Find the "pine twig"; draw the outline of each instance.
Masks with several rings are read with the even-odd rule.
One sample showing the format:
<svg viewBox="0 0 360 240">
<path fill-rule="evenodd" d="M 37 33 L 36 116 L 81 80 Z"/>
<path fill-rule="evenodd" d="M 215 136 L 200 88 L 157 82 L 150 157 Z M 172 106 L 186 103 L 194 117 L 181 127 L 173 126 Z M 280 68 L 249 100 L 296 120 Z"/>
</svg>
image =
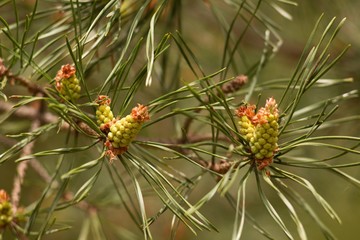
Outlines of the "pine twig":
<svg viewBox="0 0 360 240">
<path fill-rule="evenodd" d="M 2 77 L 6 77 L 9 81 L 12 84 L 17 83 L 27 88 L 29 92 L 33 93 L 34 94 L 40 93 L 43 95 L 47 95 L 47 94 L 44 88 L 37 84 L 27 79 L 20 76 L 15 75 L 4 65 L 3 60 L 4 59 L 0 58 L 0 80 Z"/>
</svg>

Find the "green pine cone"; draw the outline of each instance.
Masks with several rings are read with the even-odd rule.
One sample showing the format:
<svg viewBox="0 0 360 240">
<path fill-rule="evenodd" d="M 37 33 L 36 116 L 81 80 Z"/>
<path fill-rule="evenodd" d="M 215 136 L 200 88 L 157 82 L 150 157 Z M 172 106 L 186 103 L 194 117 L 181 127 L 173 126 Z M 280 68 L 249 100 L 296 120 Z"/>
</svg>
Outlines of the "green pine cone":
<svg viewBox="0 0 360 240">
<path fill-rule="evenodd" d="M 97 123 L 101 130 L 106 132 L 107 134 L 109 126 L 109 125 L 115 118 L 110 106 L 111 100 L 108 96 L 104 95 L 99 95 L 95 102 L 96 104 L 97 102 L 98 106 L 96 112 L 96 117 Z"/>
<path fill-rule="evenodd" d="M 251 151 L 255 156 L 256 159 L 272 158 L 275 151 L 277 150 L 278 146 L 277 141 L 278 143 L 278 130 L 279 126 L 276 120 L 272 120 L 272 121 L 264 124 L 260 124 L 256 126 L 254 131 L 254 135 L 250 140 L 250 145 Z"/>
<path fill-rule="evenodd" d="M 56 81 L 56 88 L 62 96 L 66 99 L 70 101 L 74 101 L 78 99 L 80 96 L 81 86 L 80 88 L 80 83 L 75 74 L 76 70 L 75 67 L 74 67 L 69 64 L 65 65 L 64 64 L 58 72 L 55 79 Z"/>
<path fill-rule="evenodd" d="M 256 160 L 271 159 L 273 158 L 274 154 L 278 149 L 278 140 L 279 126 L 278 121 L 279 115 L 276 102 L 274 98 L 269 98 L 266 102 L 265 107 L 260 108 L 255 114 L 255 105 L 250 105 L 240 106 L 235 113 L 240 119 L 238 123 L 240 127 L 239 133 L 244 137 L 250 147 L 250 151 L 253 155 Z"/>
<path fill-rule="evenodd" d="M 13 219 L 12 208 L 12 204 L 10 202 L 6 201 L 0 203 L 0 228 L 4 227 L 5 226 L 10 223 Z"/>
<path fill-rule="evenodd" d="M 254 127 L 251 122 L 249 118 L 246 116 L 241 116 L 241 117 L 238 123 L 240 127 L 240 131 L 239 129 L 240 134 L 244 137 L 245 140 L 250 141 L 250 140 L 253 136 L 254 132 Z"/>
<path fill-rule="evenodd" d="M 127 115 L 127 116 L 121 119 L 116 121 L 110 128 L 110 132 L 108 134 L 108 138 L 112 144 L 114 148 L 125 147 L 127 147 L 130 143 L 136 136 L 140 130 L 142 125 L 142 123 L 141 122 L 137 122 L 131 115 Z"/>
<path fill-rule="evenodd" d="M 138 106 L 133 108 L 131 114 L 128 115 L 112 123 L 110 127 L 110 130 L 107 137 L 113 148 L 118 149 L 118 148 L 123 149 L 127 149 L 127 147 L 136 136 L 139 132 L 144 122 L 149 121 L 149 116 L 147 107 L 138 103 Z"/>
<path fill-rule="evenodd" d="M 77 79 L 75 75 L 70 78 L 62 80 L 62 86 L 59 92 L 68 100 L 75 100 L 79 99 L 80 95 L 81 88 L 79 84 L 79 80 Z"/>
<path fill-rule="evenodd" d="M 99 105 L 97 110 L 96 111 L 96 115 L 97 123 L 100 127 L 101 129 L 104 125 L 105 124 L 111 122 L 114 118 L 113 112 L 111 110 L 110 106 L 104 105 Z"/>
</svg>

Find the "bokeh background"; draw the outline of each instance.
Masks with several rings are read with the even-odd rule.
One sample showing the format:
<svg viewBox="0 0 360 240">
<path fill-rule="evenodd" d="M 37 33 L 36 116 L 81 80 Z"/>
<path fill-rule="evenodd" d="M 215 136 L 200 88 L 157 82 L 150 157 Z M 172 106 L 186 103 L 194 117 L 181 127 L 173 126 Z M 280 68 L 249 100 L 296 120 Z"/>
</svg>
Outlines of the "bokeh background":
<svg viewBox="0 0 360 240">
<path fill-rule="evenodd" d="M 355 82 L 325 89 L 326 91 L 314 91 L 303 100 L 304 105 L 355 89 L 359 89 L 360 85 L 359 79 L 360 75 L 359 67 L 360 57 L 360 1 L 354 0 L 345 0 L 341 1 L 329 0 L 306 1 L 298 1 L 298 6 L 285 8 L 292 14 L 293 20 L 284 19 L 274 12 L 269 12 L 269 17 L 275 20 L 281 27 L 280 33 L 283 39 L 284 43 L 279 52 L 262 73 L 259 81 L 266 81 L 291 76 L 307 40 L 318 18 L 323 14 L 323 28 L 335 15 L 338 20 L 347 17 L 346 23 L 331 48 L 334 54 L 339 53 L 347 43 L 353 45 L 339 63 L 326 76 L 331 78 L 353 77 Z M 337 223 L 329 218 L 325 212 L 319 207 L 319 215 L 340 240 L 358 240 L 360 233 L 360 190 L 346 181 L 323 170 L 298 168 L 296 173 L 310 180 L 316 188 L 337 212 L 342 220 L 342 224 Z M 206 73 L 215 72 L 219 66 L 224 38 L 223 30 L 203 1 L 183 0 L 183 35 L 196 54 Z M 105 232 L 117 232 L 118 236 L 107 234 L 108 239 L 142 239 L 137 229 L 129 219 L 124 210 L 112 204 L 110 196 L 108 206 L 106 203 L 108 188 L 111 184 L 105 171 L 87 200 L 95 203 L 101 195 L 104 209 L 100 210 L 98 216 L 88 215 L 75 207 L 68 210 L 57 212 L 56 218 L 60 223 L 71 225 L 72 229 L 54 234 L 45 239 L 78 239 L 84 218 L 91 218 L 98 219 L 103 225 Z M 221 197 L 217 196 L 202 209 L 202 213 L 219 228 L 219 232 L 199 232 L 196 237 L 181 224 L 176 239 L 231 239 L 234 217 L 233 210 Z M 272 232 L 279 232 L 278 239 L 285 239 L 278 228 L 273 222 L 259 200 L 255 184 L 250 184 L 254 189 L 248 189 L 247 198 L 247 208 L 260 225 Z M 23 187 L 22 202 L 28 204 L 36 200 L 41 193 L 44 184 L 33 171 L 29 170 Z M 11 192 L 16 165 L 9 161 L 0 166 L 0 187 Z M 160 217 L 152 227 L 154 239 L 169 239 L 170 226 L 169 221 L 171 215 L 167 213 Z M 27 129 L 30 121 L 16 119 L 16 124 L 12 121 L 7 121 L 0 125 L 0 131 L 2 135 L 18 133 Z M 249 48 L 245 50 L 249 57 L 249 61 L 258 58 L 264 43 L 249 34 L 244 40 L 244 44 Z M 356 98 L 343 103 L 335 116 L 348 116 L 360 114 L 360 99 Z M 327 130 L 322 134 L 360 135 L 360 127 L 357 121 L 353 123 Z M 44 136 L 38 140 L 35 150 L 39 150 L 63 143 L 66 133 L 60 133 L 54 137 Z M 306 214 L 299 214 L 303 217 L 310 239 L 324 239 L 318 227 Z M 210 189 L 207 182 L 212 181 L 209 176 L 208 180 L 204 179 L 190 198 L 195 201 L 205 194 Z M 249 224 L 245 224 L 243 239 L 266 239 Z M 162 206 L 155 197 L 147 196 L 147 205 L 149 212 L 155 213 Z M 20 13 L 30 12 L 35 1 L 24 1 L 17 1 Z M 155 83 L 151 91 L 145 89 L 143 94 L 137 98 L 150 100 L 159 94 Z M 13 18 L 11 9 L 7 5 L 0 8 L 0 16 L 9 21 Z M 181 74 L 184 81 L 189 82 L 195 79 L 188 68 L 184 68 Z M 342 169 L 356 178 L 360 180 L 360 167 Z M 72 182 L 73 189 L 78 189 L 87 178 L 85 175 Z M 49 169 L 55 166 L 50 156 L 42 159 L 43 164 Z M 71 155 L 81 163 L 86 162 L 87 156 L 81 153 Z M 13 94 L 24 93 L 24 88 L 5 89 L 9 95 Z M 167 123 L 161 126 L 163 130 L 159 133 L 160 137 L 164 132 L 171 131 L 172 123 Z M 235 11 L 225 4 L 219 4 L 220 10 L 231 13 Z M 100 81 L 103 77 L 100 70 L 93 75 L 93 82 Z M 8 145 L 5 141 L 0 144 L 0 151 L 7 149 Z M 311 201 L 311 196 L 304 192 L 304 196 Z M 105 70 L 109 66 L 105 64 L 99 68 Z M 88 143 L 83 139 L 79 139 L 80 143 Z M 313 154 L 318 154 L 320 159 L 323 153 L 319 152 Z M 313 205 L 316 210 L 317 203 L 313 201 Z M 174 162 L 175 166 L 182 163 Z M 277 95 L 278 91 L 270 94 Z"/>
</svg>

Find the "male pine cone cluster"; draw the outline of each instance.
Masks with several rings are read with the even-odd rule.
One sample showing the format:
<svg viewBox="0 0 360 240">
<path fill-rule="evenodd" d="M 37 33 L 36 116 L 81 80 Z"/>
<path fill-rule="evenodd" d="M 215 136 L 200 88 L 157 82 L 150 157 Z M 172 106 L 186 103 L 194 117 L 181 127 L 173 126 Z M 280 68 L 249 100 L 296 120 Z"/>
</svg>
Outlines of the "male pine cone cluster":
<svg viewBox="0 0 360 240">
<path fill-rule="evenodd" d="M 66 99 L 69 101 L 73 101 L 73 102 L 79 98 L 81 89 L 79 80 L 78 79 L 75 75 L 76 71 L 75 67 L 74 67 L 69 64 L 65 65 L 64 64 L 58 72 L 55 78 L 56 84 L 56 88 L 61 95 Z"/>
<path fill-rule="evenodd" d="M 0 192 L 0 229 L 4 228 L 6 226 L 13 220 L 13 216 L 12 205 L 9 200 L 9 196 L 8 195 L 5 191 L 1 189 Z"/>
<path fill-rule="evenodd" d="M 109 150 L 108 153 L 111 157 L 111 158 L 126 151 L 128 146 L 131 142 L 136 136 L 139 132 L 144 122 L 148 121 L 149 117 L 148 110 L 146 106 L 140 104 L 136 107 L 133 108 L 131 114 L 119 119 L 114 118 L 113 114 L 110 108 L 110 99 L 106 96 L 99 96 L 97 102 L 99 104 L 96 113 L 97 122 L 100 128 L 107 136 L 107 140 L 105 144 Z"/>
<path fill-rule="evenodd" d="M 107 128 L 109 128 L 105 126 L 114 120 L 114 116 L 110 106 L 111 101 L 109 97 L 104 95 L 100 95 L 96 101 L 96 102 L 98 105 L 98 107 L 96 111 L 96 115 L 97 123 L 102 131 Z"/>
<path fill-rule="evenodd" d="M 251 153 L 259 165 L 259 168 L 262 168 L 271 163 L 275 152 L 278 150 L 278 138 L 279 126 L 278 122 L 279 118 L 279 115 L 276 102 L 274 98 L 269 98 L 266 102 L 265 107 L 260 108 L 256 114 L 254 105 L 242 106 L 237 109 L 236 114 L 239 118 L 240 133 L 248 143 Z"/>
<path fill-rule="evenodd" d="M 114 122 L 110 127 L 110 131 L 108 134 L 108 139 L 111 143 L 114 148 L 122 148 L 127 147 L 130 143 L 136 136 L 140 130 L 142 126 L 145 121 L 149 120 L 149 116 L 148 114 L 147 107 L 140 104 L 138 106 L 133 108 L 131 114 L 128 115 Z"/>
</svg>

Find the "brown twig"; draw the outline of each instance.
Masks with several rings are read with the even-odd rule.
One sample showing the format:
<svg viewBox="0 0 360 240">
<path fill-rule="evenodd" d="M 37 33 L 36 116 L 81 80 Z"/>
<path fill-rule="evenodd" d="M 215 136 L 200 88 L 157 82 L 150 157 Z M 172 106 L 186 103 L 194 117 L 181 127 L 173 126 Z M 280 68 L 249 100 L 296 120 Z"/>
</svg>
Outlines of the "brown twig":
<svg viewBox="0 0 360 240">
<path fill-rule="evenodd" d="M 36 111 L 34 111 L 33 107 L 27 106 L 23 105 L 25 106 L 18 107 L 12 114 L 14 116 L 21 118 L 25 118 L 31 120 L 36 120 L 36 119 L 40 120 L 41 124 L 57 122 L 60 118 L 49 112 L 43 112 L 39 115 Z M 85 123 L 81 121 L 78 121 L 77 124 L 79 128 L 89 135 L 98 136 L 98 133 L 91 128 Z M 0 112 L 8 112 L 14 110 L 14 104 L 9 102 L 1 101 L 0 102 Z M 68 123 L 64 122 L 61 126 L 61 130 L 67 130 L 71 127 Z"/>
<path fill-rule="evenodd" d="M 43 95 L 47 95 L 47 93 L 44 89 L 44 88 L 37 84 L 27 79 L 20 76 L 15 75 L 4 65 L 3 60 L 4 59 L 0 58 L 0 78 L 4 77 L 5 75 L 11 84 L 17 83 L 27 88 L 29 92 L 33 93 L 34 95 L 38 93 L 40 93 Z"/>
</svg>

